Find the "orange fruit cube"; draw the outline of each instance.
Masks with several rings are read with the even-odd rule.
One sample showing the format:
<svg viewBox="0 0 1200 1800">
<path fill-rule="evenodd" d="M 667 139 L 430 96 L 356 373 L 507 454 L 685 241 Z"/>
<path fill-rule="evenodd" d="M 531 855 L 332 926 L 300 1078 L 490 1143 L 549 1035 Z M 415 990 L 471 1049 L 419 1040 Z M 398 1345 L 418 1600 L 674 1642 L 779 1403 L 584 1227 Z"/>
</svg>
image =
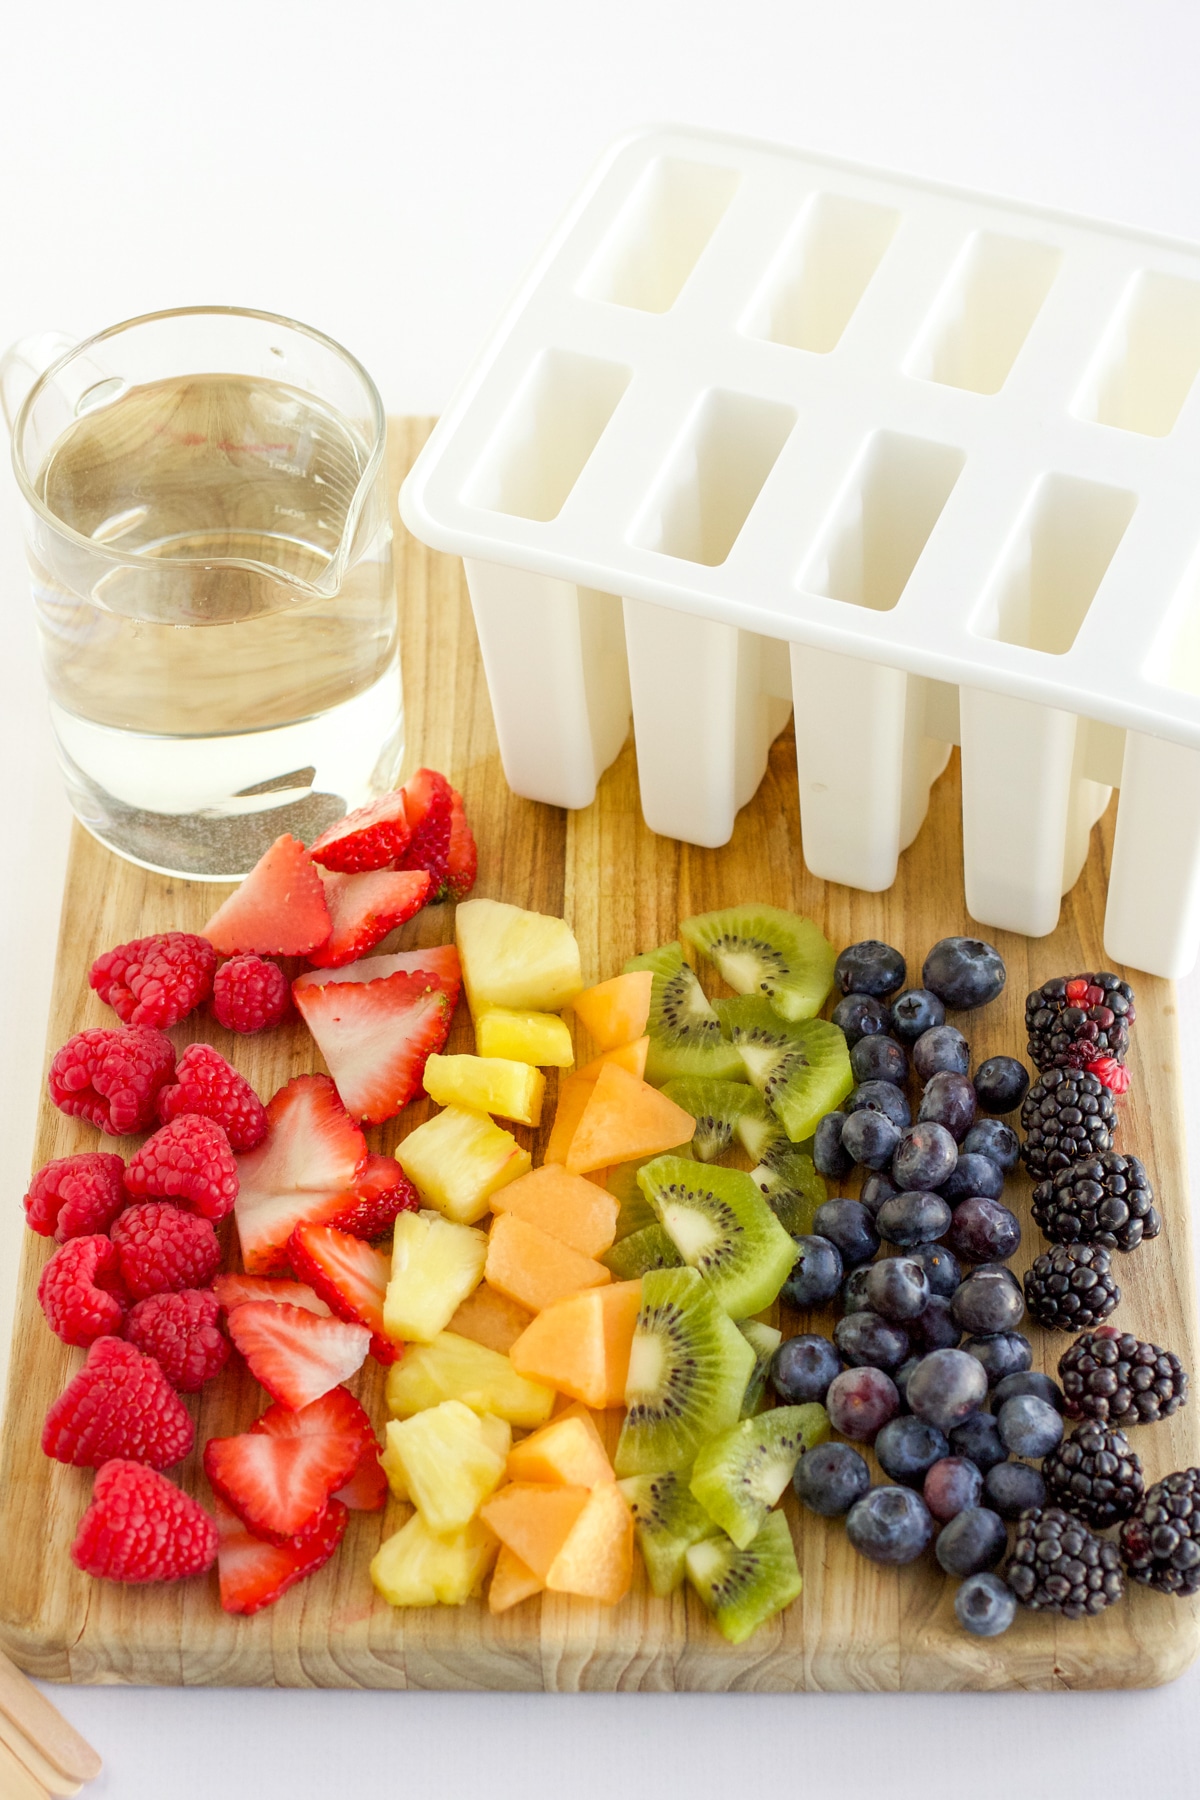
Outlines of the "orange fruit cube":
<svg viewBox="0 0 1200 1800">
<path fill-rule="evenodd" d="M 623 1405 L 632 1340 L 641 1301 L 641 1281 L 635 1280 L 579 1293 L 551 1305 L 538 1314 L 509 1351 L 511 1368 L 526 1376 L 535 1376 L 597 1411 Z"/>
<path fill-rule="evenodd" d="M 496 1560 L 488 1595 L 489 1610 L 494 1614 L 498 1614 L 543 1591 L 544 1583 L 507 1545 L 502 1543 Z"/>
<path fill-rule="evenodd" d="M 603 1166 L 656 1155 L 690 1140 L 695 1130 L 695 1118 L 654 1087 L 619 1066 L 611 1063 L 602 1066 L 563 1159 L 568 1172 L 581 1174 Z"/>
<path fill-rule="evenodd" d="M 589 1499 L 589 1490 L 573 1486 L 512 1483 L 500 1489 L 483 1504 L 478 1517 L 520 1559 L 537 1579 L 543 1582 Z"/>
<path fill-rule="evenodd" d="M 570 1174 L 558 1163 L 548 1163 L 501 1189 L 492 1198 L 493 1212 L 514 1214 L 590 1258 L 598 1258 L 614 1241 L 619 1205 L 614 1197 L 583 1177 Z"/>
<path fill-rule="evenodd" d="M 596 1485 L 545 1575 L 546 1589 L 593 1598 L 606 1604 L 616 1604 L 629 1590 L 632 1582 L 634 1531 L 633 1513 L 618 1487 L 614 1483 Z"/>
<path fill-rule="evenodd" d="M 530 1311 L 483 1281 L 459 1306 L 446 1327 L 450 1331 L 505 1355 L 530 1322 L 533 1315 Z"/>
<path fill-rule="evenodd" d="M 581 1410 L 560 1416 L 513 1447 L 508 1458 L 506 1473 L 510 1481 L 573 1485 L 591 1488 L 600 1482 L 615 1480 L 612 1467 L 596 1428 Z"/>
<path fill-rule="evenodd" d="M 578 994 L 571 1003 L 577 1017 L 601 1050 L 624 1046 L 645 1032 L 649 1013 L 653 975 L 649 970 L 627 973 L 600 983 Z"/>
<path fill-rule="evenodd" d="M 499 1213 L 494 1219 L 489 1236 L 485 1276 L 490 1285 L 536 1314 L 563 1297 L 588 1288 L 612 1283 L 611 1272 L 602 1264 L 576 1250 L 513 1213 Z"/>
</svg>

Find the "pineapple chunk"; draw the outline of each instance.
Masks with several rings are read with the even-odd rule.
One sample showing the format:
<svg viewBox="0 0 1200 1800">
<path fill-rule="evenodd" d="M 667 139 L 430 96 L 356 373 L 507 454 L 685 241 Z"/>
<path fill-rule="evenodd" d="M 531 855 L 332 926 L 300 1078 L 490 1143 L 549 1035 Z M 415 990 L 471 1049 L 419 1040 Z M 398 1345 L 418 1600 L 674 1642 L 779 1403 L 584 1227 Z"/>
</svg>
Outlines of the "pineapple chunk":
<svg viewBox="0 0 1200 1800">
<path fill-rule="evenodd" d="M 443 1332 L 430 1345 L 410 1344 L 402 1360 L 390 1367 L 386 1391 L 388 1410 L 396 1417 L 405 1418 L 449 1399 L 458 1399 L 477 1413 L 491 1413 L 515 1426 L 535 1427 L 548 1421 L 556 1399 L 554 1388 L 517 1374 L 507 1357 L 451 1332 Z"/>
<path fill-rule="evenodd" d="M 570 1068 L 575 1062 L 571 1035 L 564 1021 L 556 1014 L 481 1006 L 475 1016 L 476 1049 L 481 1056 L 508 1058 L 540 1067 Z"/>
<path fill-rule="evenodd" d="M 370 1564 L 370 1576 L 377 1589 L 392 1606 L 461 1605 L 480 1589 L 498 1551 L 498 1540 L 488 1528 L 477 1518 L 456 1532 L 441 1537 L 432 1531 L 419 1512 L 415 1512 L 406 1524 L 383 1544 Z"/>
<path fill-rule="evenodd" d="M 460 1106 L 479 1113 L 494 1114 L 534 1127 L 540 1123 L 545 1086 L 544 1075 L 524 1061 L 463 1054 L 448 1056 L 434 1054 L 428 1058 L 424 1073 L 424 1088 L 430 1097 L 443 1106 Z"/>
<path fill-rule="evenodd" d="M 425 1201 L 450 1220 L 468 1226 L 487 1213 L 490 1194 L 531 1169 L 531 1157 L 514 1138 L 486 1116 L 453 1105 L 416 1128 L 396 1149 L 396 1158 Z"/>
<path fill-rule="evenodd" d="M 564 919 L 539 914 L 489 899 L 475 899 L 460 904 L 456 912 L 456 938 L 466 991 L 473 1018 L 481 1007 L 495 1006 L 520 1010 L 556 1011 L 583 989 L 578 944 Z"/>
<path fill-rule="evenodd" d="M 411 1503 L 411 1497 L 399 1458 L 385 1429 L 385 1445 L 379 1456 L 380 1464 L 386 1474 L 391 1495 L 396 1500 Z"/>
<path fill-rule="evenodd" d="M 401 1213 L 395 1223 L 391 1273 L 384 1304 L 384 1331 L 395 1342 L 430 1342 L 444 1329 L 464 1299 L 480 1284 L 489 1247 L 484 1233 L 445 1219 L 437 1212 Z"/>
<path fill-rule="evenodd" d="M 444 1535 L 464 1527 L 504 1478 L 508 1448 L 502 1453 L 488 1442 L 483 1420 L 460 1401 L 448 1400 L 403 1420 L 391 1420 L 386 1429 L 388 1450 L 395 1454 L 412 1501 L 435 1534 Z M 497 1421 L 503 1426 L 511 1447 L 511 1427 L 504 1421 Z"/>
</svg>

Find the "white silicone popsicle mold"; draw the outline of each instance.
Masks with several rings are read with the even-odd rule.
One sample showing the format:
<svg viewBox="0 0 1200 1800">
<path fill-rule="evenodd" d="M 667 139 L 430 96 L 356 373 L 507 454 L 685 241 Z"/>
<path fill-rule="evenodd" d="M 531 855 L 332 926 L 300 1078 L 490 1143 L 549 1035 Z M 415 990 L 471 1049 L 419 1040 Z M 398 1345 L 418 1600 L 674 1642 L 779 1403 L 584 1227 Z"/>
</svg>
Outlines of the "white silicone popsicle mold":
<svg viewBox="0 0 1200 1800">
<path fill-rule="evenodd" d="M 1038 936 L 1052 931 L 1113 786 L 1121 788 L 1104 930 L 1111 958 L 1164 976 L 1186 973 L 1200 945 L 1200 391 L 1200 247 L 751 142 L 662 128 L 617 142 L 585 185 L 418 459 L 400 496 L 403 519 L 421 540 L 464 558 L 507 780 L 519 794 L 571 808 L 589 804 L 633 717 L 642 808 L 652 830 L 701 845 L 721 845 L 763 775 L 768 747 L 794 707 L 804 859 L 817 875 L 872 891 L 890 886 L 954 742 L 961 742 L 966 900 L 975 921 Z"/>
</svg>

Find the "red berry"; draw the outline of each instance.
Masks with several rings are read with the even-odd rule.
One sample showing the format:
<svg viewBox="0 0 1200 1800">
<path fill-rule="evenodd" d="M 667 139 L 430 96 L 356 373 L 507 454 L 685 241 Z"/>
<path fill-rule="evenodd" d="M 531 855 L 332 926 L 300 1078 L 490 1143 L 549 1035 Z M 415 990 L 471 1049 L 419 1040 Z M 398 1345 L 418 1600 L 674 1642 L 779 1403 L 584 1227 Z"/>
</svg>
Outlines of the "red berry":
<svg viewBox="0 0 1200 1800">
<path fill-rule="evenodd" d="M 152 1135 L 134 1156 L 125 1173 L 125 1187 L 135 1200 L 172 1199 L 215 1223 L 231 1212 L 238 1193 L 237 1166 L 225 1134 L 217 1123 L 198 1114 L 181 1114 Z"/>
<path fill-rule="evenodd" d="M 163 1476 L 133 1461 L 115 1459 L 105 1462 L 96 1475 L 92 1502 L 83 1516 L 70 1552 L 73 1562 L 83 1572 L 99 1578 L 136 1583 L 173 1580 L 206 1572 L 215 1562 L 219 1538 L 213 1520 L 200 1505 Z"/>
<path fill-rule="evenodd" d="M 53 1160 L 35 1174 L 23 1202 L 29 1227 L 43 1236 L 53 1235 L 60 1244 L 86 1234 L 103 1233 L 128 1202 L 123 1181 L 125 1166 L 122 1158 L 112 1153 L 90 1152 Z"/>
<path fill-rule="evenodd" d="M 72 1238 L 54 1253 L 43 1269 L 38 1285 L 38 1298 L 51 1330 L 68 1344 L 86 1348 L 99 1338 L 120 1333 L 128 1302 L 121 1276 L 116 1248 L 106 1235 L 91 1235 Z"/>
<path fill-rule="evenodd" d="M 256 1147 L 265 1135 L 267 1127 L 266 1109 L 250 1085 L 210 1044 L 194 1043 L 185 1050 L 176 1067 L 174 1084 L 161 1089 L 158 1101 L 159 1118 L 165 1123 L 183 1113 L 200 1114 L 215 1121 L 225 1131 L 231 1150 L 240 1155 Z"/>
<path fill-rule="evenodd" d="M 1066 984 L 1065 995 L 1072 1005 L 1077 1007 L 1081 1006 L 1087 995 L 1089 984 L 1083 978 L 1074 978 Z"/>
<path fill-rule="evenodd" d="M 443 774 L 423 767 L 414 773 L 403 789 L 407 821 L 412 830 L 411 838 L 398 862 L 398 867 L 407 870 L 425 869 L 430 873 L 433 892 L 438 893 L 448 881 L 452 823 L 453 791 Z"/>
<path fill-rule="evenodd" d="M 130 1206 L 114 1221 L 110 1238 L 117 1247 L 122 1278 L 132 1298 L 138 1301 L 154 1294 L 208 1286 L 220 1265 L 221 1252 L 211 1221 L 167 1203 L 152 1202 Z"/>
<path fill-rule="evenodd" d="M 420 1196 L 395 1159 L 378 1153 L 369 1153 L 365 1167 L 349 1190 L 344 1194 L 342 1207 L 333 1209 L 321 1222 L 363 1240 L 374 1240 L 388 1232 L 401 1212 L 420 1210 Z"/>
<path fill-rule="evenodd" d="M 152 1296 L 139 1302 L 130 1310 L 123 1334 L 128 1342 L 158 1362 L 169 1382 L 178 1392 L 195 1392 L 222 1370 L 230 1354 L 230 1344 L 219 1328 L 220 1305 L 212 1289 L 189 1289 Z"/>
<path fill-rule="evenodd" d="M 1114 1057 L 1108 1056 L 1095 1059 L 1086 1065 L 1088 1072 L 1096 1076 L 1104 1086 L 1116 1095 L 1124 1095 L 1131 1087 L 1131 1077 L 1127 1068 Z"/>
<path fill-rule="evenodd" d="M 477 847 L 466 816 L 461 795 L 451 788 L 451 822 L 447 861 L 447 876 L 442 888 L 434 897 L 439 900 L 450 898 L 457 900 L 464 899 L 474 885 L 477 872 Z"/>
<path fill-rule="evenodd" d="M 157 1362 L 118 1337 L 102 1337 L 92 1344 L 85 1364 L 50 1408 L 41 1434 L 44 1454 L 71 1465 L 97 1467 L 112 1457 L 123 1457 L 161 1469 L 180 1461 L 191 1449 L 195 1438 L 192 1420 Z"/>
<path fill-rule="evenodd" d="M 387 868 L 404 852 L 413 833 L 406 817 L 404 790 L 394 790 L 349 814 L 322 833 L 309 848 L 308 857 L 331 871 L 350 873 L 372 871 Z"/>
<path fill-rule="evenodd" d="M 289 1016 L 292 1010 L 289 982 L 277 964 L 253 954 L 245 954 L 231 958 L 221 966 L 214 979 L 213 1010 L 219 1023 L 227 1029 L 242 1033 L 251 1033 L 276 1026 Z"/>
<path fill-rule="evenodd" d="M 91 966 L 89 984 L 125 1023 L 164 1029 L 180 1021 L 211 994 L 217 954 L 207 939 L 186 932 L 169 932 L 135 940 L 101 954 Z"/>
<path fill-rule="evenodd" d="M 49 1093 L 56 1106 L 68 1115 L 79 1116 L 109 1135 L 124 1135 L 147 1129 L 154 1119 L 158 1094 L 175 1069 L 175 1052 L 169 1037 L 142 1025 L 114 1029 L 94 1028 L 78 1032 L 55 1054 L 48 1076 Z"/>
</svg>

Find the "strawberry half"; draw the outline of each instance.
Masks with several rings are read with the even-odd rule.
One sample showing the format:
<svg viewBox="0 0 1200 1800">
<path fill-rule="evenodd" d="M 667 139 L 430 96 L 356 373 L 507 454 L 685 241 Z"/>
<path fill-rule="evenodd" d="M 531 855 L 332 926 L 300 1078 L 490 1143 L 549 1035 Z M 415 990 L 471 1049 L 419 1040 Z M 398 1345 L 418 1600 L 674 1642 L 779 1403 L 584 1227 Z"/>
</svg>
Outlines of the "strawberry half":
<svg viewBox="0 0 1200 1800">
<path fill-rule="evenodd" d="M 359 1238 L 324 1226 L 304 1224 L 297 1227 L 288 1242 L 289 1259 L 297 1275 L 308 1282 L 338 1318 L 367 1327 L 372 1334 L 371 1353 L 380 1364 L 390 1364 L 398 1360 L 402 1349 L 385 1335 L 383 1316 L 384 1300 L 390 1275 L 390 1257 Z"/>
<path fill-rule="evenodd" d="M 412 776 L 403 789 L 407 818 L 413 834 L 397 865 L 403 869 L 424 869 L 429 872 L 435 892 L 440 892 L 448 877 L 448 860 L 451 840 L 452 790 L 444 775 L 423 767 Z"/>
<path fill-rule="evenodd" d="M 342 1197 L 344 1204 L 332 1212 L 324 1223 L 356 1238 L 371 1241 L 380 1237 L 391 1228 L 400 1213 L 420 1209 L 420 1197 L 415 1187 L 400 1168 L 394 1157 L 373 1153 L 368 1156 L 366 1169 L 359 1177 L 354 1188 Z"/>
<path fill-rule="evenodd" d="M 218 1499 L 214 1507 L 218 1533 L 217 1557 L 221 1606 L 228 1613 L 248 1616 L 277 1601 L 292 1585 L 321 1568 L 331 1557 L 344 1535 L 349 1516 L 346 1504 L 334 1497 L 329 1502 L 315 1524 L 306 1531 L 276 1544 L 253 1535 L 237 1515 Z"/>
<path fill-rule="evenodd" d="M 461 966 L 456 947 L 452 944 L 366 957 L 337 969 L 305 971 L 293 983 L 293 997 L 304 988 L 348 981 L 365 982 L 401 972 L 423 975 L 430 986 L 440 986 L 446 993 L 453 1011 L 461 989 Z"/>
<path fill-rule="evenodd" d="M 210 919 L 202 934 L 222 956 L 250 952 L 262 955 L 307 955 L 324 943 L 330 934 L 331 921 L 320 877 L 300 841 L 285 833 L 274 842 L 235 891 Z"/>
<path fill-rule="evenodd" d="M 398 789 L 352 812 L 322 833 L 309 848 L 308 857 L 332 872 L 358 873 L 383 869 L 392 864 L 405 852 L 413 831 L 407 817 L 404 790 Z"/>
<path fill-rule="evenodd" d="M 470 892 L 476 879 L 478 856 L 476 842 L 467 820 L 461 794 L 451 789 L 451 821 L 447 860 L 447 876 L 433 898 L 439 901 L 449 898 L 460 900 Z"/>
<path fill-rule="evenodd" d="M 412 916 L 427 902 L 432 880 L 425 870 L 400 871 L 378 870 L 370 873 L 328 874 L 323 877 L 323 886 L 332 921 L 331 933 L 326 942 L 310 954 L 314 966 L 332 968 L 352 962 L 381 941 L 389 932 Z"/>
<path fill-rule="evenodd" d="M 355 1511 L 374 1511 L 383 1508 L 388 1495 L 388 1479 L 380 1463 L 377 1446 L 373 1444 L 363 1454 L 358 1467 L 348 1483 L 336 1491 L 332 1499 Z"/>
<path fill-rule="evenodd" d="M 325 1223 L 345 1207 L 345 1194 L 355 1187 L 367 1167 L 367 1147 L 361 1130 L 348 1115 L 329 1076 L 313 1074 L 296 1077 L 276 1093 L 267 1106 L 267 1134 L 256 1149 L 238 1158 L 239 1190 L 235 1213 L 246 1273 L 265 1276 L 288 1271 L 286 1244 L 295 1226 L 305 1220 Z"/>
<path fill-rule="evenodd" d="M 268 1301 L 250 1301 L 233 1309 L 227 1316 L 227 1331 L 256 1380 L 280 1403 L 296 1411 L 314 1402 L 357 1371 L 372 1345 L 368 1328 L 333 1317 L 320 1317 L 305 1308 Z"/>
<path fill-rule="evenodd" d="M 284 1407 L 271 1407 L 249 1432 L 225 1438 L 210 1438 L 204 1449 L 204 1470 L 214 1490 L 253 1533 L 279 1545 L 314 1526 L 322 1516 L 332 1493 L 353 1479 L 364 1455 L 364 1435 L 357 1417 L 363 1411 L 347 1393 L 353 1412 L 329 1396 L 283 1419 Z"/>
<path fill-rule="evenodd" d="M 355 1118 L 376 1124 L 395 1115 L 420 1090 L 427 1056 L 442 1049 L 448 1034 L 452 1010 L 445 992 L 420 975 L 399 972 L 367 983 L 339 982 L 294 988 L 295 1001 L 328 1066 L 346 1109 Z"/>
<path fill-rule="evenodd" d="M 269 1301 L 276 1304 L 285 1303 L 301 1307 L 323 1317 L 331 1316 L 330 1309 L 309 1286 L 299 1281 L 251 1276 L 228 1271 L 215 1277 L 212 1287 L 221 1308 L 227 1312 L 250 1301 Z"/>
</svg>

